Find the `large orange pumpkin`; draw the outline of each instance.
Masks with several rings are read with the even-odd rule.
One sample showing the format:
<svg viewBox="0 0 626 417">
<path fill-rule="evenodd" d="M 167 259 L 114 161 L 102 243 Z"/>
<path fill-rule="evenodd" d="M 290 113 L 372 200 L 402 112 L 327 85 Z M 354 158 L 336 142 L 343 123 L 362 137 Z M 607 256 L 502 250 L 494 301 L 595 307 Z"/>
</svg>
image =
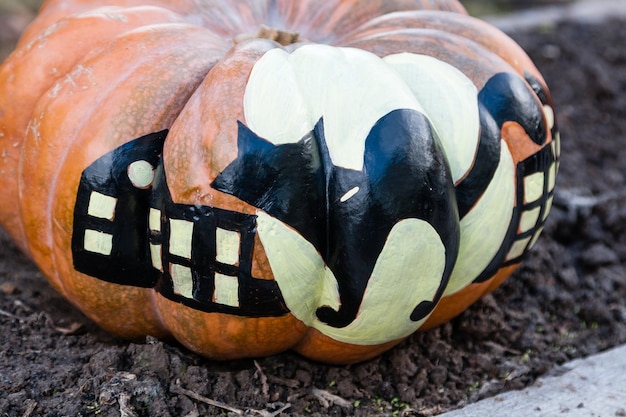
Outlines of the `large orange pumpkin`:
<svg viewBox="0 0 626 417">
<path fill-rule="evenodd" d="M 127 338 L 172 336 L 194 351 L 218 359 L 270 355 L 290 348 L 316 360 L 343 363 L 368 359 L 393 346 L 418 329 L 435 326 L 455 316 L 506 278 L 536 241 L 551 205 L 559 156 L 559 140 L 548 90 L 536 67 L 514 42 L 490 25 L 468 16 L 457 1 L 395 0 L 173 0 L 145 1 L 48 0 L 0 72 L 0 223 L 41 268 L 53 286 L 104 328 Z"/>
</svg>

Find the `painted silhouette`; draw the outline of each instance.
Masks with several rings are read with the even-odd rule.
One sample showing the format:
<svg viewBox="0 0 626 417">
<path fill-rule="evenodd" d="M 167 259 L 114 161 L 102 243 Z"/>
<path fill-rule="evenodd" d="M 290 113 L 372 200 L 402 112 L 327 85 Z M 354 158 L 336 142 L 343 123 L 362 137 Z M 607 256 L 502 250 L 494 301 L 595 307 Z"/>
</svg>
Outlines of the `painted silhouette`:
<svg viewBox="0 0 626 417">
<path fill-rule="evenodd" d="M 339 311 L 325 305 L 317 310 L 317 319 L 331 326 L 343 328 L 355 320 L 372 272 L 391 230 L 400 220 L 412 218 L 428 221 L 443 239 L 447 251 L 444 277 L 449 276 L 458 248 L 458 220 L 454 188 L 443 152 L 433 135 L 430 124 L 424 115 L 414 110 L 395 110 L 381 118 L 373 127 L 365 142 L 364 167 L 361 172 L 333 165 L 326 143 L 323 119 L 318 122 L 313 131 L 296 143 L 275 145 L 255 134 L 241 123 L 239 127 L 238 156 L 212 183 L 214 188 L 237 197 L 260 209 L 297 230 L 306 240 L 313 244 L 337 279 L 340 299 Z M 447 282 L 443 279 L 437 298 L 416 306 L 411 318 L 416 322 L 431 312 Z"/>
</svg>

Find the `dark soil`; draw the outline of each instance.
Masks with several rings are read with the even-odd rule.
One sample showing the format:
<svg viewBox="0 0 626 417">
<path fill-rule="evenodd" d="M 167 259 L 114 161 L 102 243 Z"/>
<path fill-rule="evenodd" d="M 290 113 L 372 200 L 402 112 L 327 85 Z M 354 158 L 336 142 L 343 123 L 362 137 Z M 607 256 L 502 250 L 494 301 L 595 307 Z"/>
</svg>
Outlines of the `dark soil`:
<svg viewBox="0 0 626 417">
<path fill-rule="evenodd" d="M 400 346 L 370 362 L 349 366 L 329 366 L 313 363 L 291 353 L 261 359 L 221 363 L 212 362 L 177 346 L 150 339 L 139 344 L 117 339 L 100 330 L 51 289 L 34 266 L 1 234 L 0 260 L 0 416 L 120 416 L 277 415 L 280 409 L 286 415 L 402 415 L 431 416 L 500 392 L 525 387 L 557 365 L 626 342 L 626 152 L 626 22 L 613 21 L 597 25 L 569 23 L 513 35 L 531 55 L 551 86 L 558 110 L 563 139 L 563 155 L 555 206 L 542 238 L 521 268 L 504 285 L 453 321 L 437 329 L 412 336 Z"/>
</svg>

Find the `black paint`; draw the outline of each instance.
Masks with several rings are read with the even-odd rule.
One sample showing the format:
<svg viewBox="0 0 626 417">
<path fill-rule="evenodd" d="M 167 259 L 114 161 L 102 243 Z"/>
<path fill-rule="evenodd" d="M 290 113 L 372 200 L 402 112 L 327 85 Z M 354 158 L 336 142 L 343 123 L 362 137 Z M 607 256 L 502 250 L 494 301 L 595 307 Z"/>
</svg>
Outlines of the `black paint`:
<svg viewBox="0 0 626 417">
<path fill-rule="evenodd" d="M 72 244 L 73 259 L 76 270 L 95 277 L 104 277 L 110 282 L 141 287 L 154 287 L 159 275 L 152 269 L 147 241 L 147 216 L 151 194 L 151 189 L 138 189 L 134 187 L 127 175 L 128 166 L 135 161 L 144 160 L 156 167 L 159 163 L 167 131 L 163 131 L 144 136 L 126 144 L 101 157 L 84 171 L 80 181 L 74 213 Z M 92 190 L 118 199 L 114 221 L 90 217 L 87 211 Z M 113 235 L 113 249 L 111 257 L 86 251 L 83 246 L 86 228 Z"/>
<path fill-rule="evenodd" d="M 529 84 L 522 78 L 516 74 L 510 73 L 498 73 L 489 80 L 479 94 L 479 100 L 501 128 L 505 121 L 514 121 L 522 126 L 533 142 L 539 145 L 545 145 L 547 138 L 547 134 L 542 103 Z"/>
<path fill-rule="evenodd" d="M 501 126 L 494 119 L 481 102 L 479 102 L 480 134 L 479 142 L 477 152 L 472 169 L 468 174 L 456 187 L 456 194 L 458 205 L 459 215 L 461 219 L 470 211 L 487 189 L 497 169 L 500 160 L 501 148 Z"/>
</svg>

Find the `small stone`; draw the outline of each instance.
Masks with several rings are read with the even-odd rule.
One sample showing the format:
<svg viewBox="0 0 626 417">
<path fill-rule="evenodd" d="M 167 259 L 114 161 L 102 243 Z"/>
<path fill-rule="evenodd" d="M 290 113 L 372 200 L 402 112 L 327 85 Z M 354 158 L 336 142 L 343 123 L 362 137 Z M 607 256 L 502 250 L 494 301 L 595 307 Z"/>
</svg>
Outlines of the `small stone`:
<svg viewBox="0 0 626 417">
<path fill-rule="evenodd" d="M 19 290 L 15 284 L 9 282 L 5 282 L 0 284 L 0 292 L 1 292 L 6 295 L 12 295 L 16 294 L 20 291 Z"/>
<path fill-rule="evenodd" d="M 581 256 L 581 260 L 584 266 L 591 267 L 598 267 L 598 266 L 614 264 L 619 262 L 619 258 L 615 252 L 610 248 L 603 244 L 595 244 L 587 250 L 583 252 Z"/>
</svg>

